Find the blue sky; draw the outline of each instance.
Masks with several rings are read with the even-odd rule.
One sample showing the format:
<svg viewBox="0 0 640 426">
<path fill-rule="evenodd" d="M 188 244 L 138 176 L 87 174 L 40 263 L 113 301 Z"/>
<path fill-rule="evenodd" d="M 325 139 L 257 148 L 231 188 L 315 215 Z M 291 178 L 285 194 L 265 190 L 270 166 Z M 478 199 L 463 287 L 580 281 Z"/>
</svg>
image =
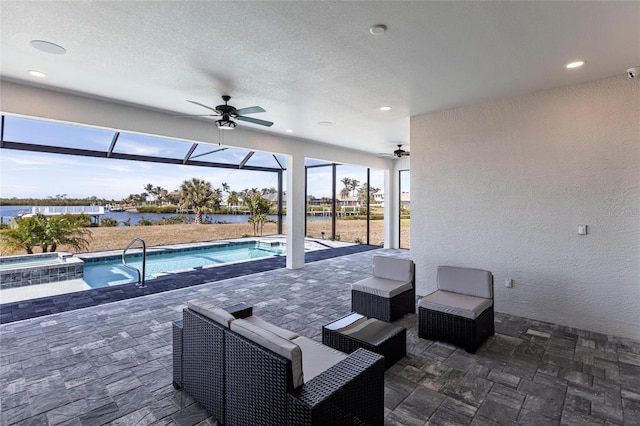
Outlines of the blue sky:
<svg viewBox="0 0 640 426">
<path fill-rule="evenodd" d="M 173 191 L 184 181 L 196 177 L 209 181 L 215 187 L 221 187 L 222 182 L 229 183 L 231 190 L 239 191 L 248 188 L 264 188 L 277 187 L 277 173 L 163 164 L 10 150 L 2 149 L 0 153 L 0 198 L 45 198 L 65 193 L 70 198 L 96 197 L 118 200 L 125 198 L 130 194 L 143 192 L 147 183 Z M 4 136 L 6 141 L 33 143 L 56 146 L 68 146 L 105 151 L 114 135 L 111 131 L 7 117 Z M 155 155 L 181 159 L 192 143 L 167 140 L 123 133 L 116 144 L 116 151 L 146 155 Z M 319 198 L 331 195 L 331 167 L 309 169 L 309 193 Z M 337 170 L 337 192 L 343 187 L 339 180 L 346 176 L 366 183 L 366 168 L 341 164 Z M 236 150 L 227 150 L 197 158 L 206 161 L 238 162 L 246 155 L 246 151 Z M 264 153 L 256 153 L 247 164 L 264 165 L 273 158 Z M 371 170 L 372 186 L 383 189 L 383 171 Z M 209 145 L 199 145 L 193 155 L 204 154 L 218 147 Z"/>
</svg>

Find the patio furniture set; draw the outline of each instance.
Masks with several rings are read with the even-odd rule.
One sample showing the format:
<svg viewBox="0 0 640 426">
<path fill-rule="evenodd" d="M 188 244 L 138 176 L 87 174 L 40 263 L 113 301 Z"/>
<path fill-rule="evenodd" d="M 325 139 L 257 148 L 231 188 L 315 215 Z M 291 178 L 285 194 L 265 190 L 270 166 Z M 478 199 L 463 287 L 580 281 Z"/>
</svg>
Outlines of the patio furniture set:
<svg viewBox="0 0 640 426">
<path fill-rule="evenodd" d="M 410 260 L 384 256 L 373 256 L 373 277 L 352 284 L 352 312 L 322 327 L 322 344 L 267 322 L 253 315 L 253 308 L 240 303 L 223 309 L 203 300 L 190 301 L 183 312 L 183 320 L 173 324 L 173 383 L 176 388 L 185 390 L 220 423 L 226 425 L 382 425 L 384 421 L 384 371 L 406 355 L 406 328 L 390 323 L 408 313 L 415 313 L 415 292 L 414 263 Z M 438 269 L 438 290 L 418 300 L 418 333 L 421 338 L 447 341 L 463 347 L 472 354 L 493 332 L 493 276 L 489 271 L 440 265 Z"/>
</svg>

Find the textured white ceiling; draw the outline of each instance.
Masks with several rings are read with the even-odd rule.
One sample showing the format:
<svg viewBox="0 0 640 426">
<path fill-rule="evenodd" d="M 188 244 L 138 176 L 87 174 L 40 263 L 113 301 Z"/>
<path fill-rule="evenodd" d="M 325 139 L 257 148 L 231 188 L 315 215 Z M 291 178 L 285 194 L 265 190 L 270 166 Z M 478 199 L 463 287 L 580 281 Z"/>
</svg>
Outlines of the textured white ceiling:
<svg viewBox="0 0 640 426">
<path fill-rule="evenodd" d="M 629 67 L 640 65 L 640 2 L 452 2 L 391 1 L 333 2 L 307 1 L 293 2 L 185 1 L 1 1 L 0 6 L 1 78 L 181 114 L 207 114 L 207 110 L 186 102 L 192 100 L 215 107 L 224 93 L 232 96 L 231 104 L 239 108 L 260 104 L 267 112 L 252 116 L 276 123 L 269 129 L 240 121 L 241 126 L 283 134 L 290 128 L 295 136 L 372 152 L 391 152 L 397 143 L 409 142 L 409 117 L 418 114 L 621 74 Z M 46 54 L 31 47 L 30 40 L 46 40 L 63 46 L 68 52 L 63 55 Z M 566 70 L 562 65 L 577 58 L 588 61 L 582 69 Z M 379 37 L 369 34 L 370 26 L 383 23 L 389 30 Z M 30 77 L 27 70 L 38 70 L 48 74 L 44 80 Z M 391 105 L 391 112 L 378 111 L 383 105 Z M 319 126 L 320 121 L 331 121 L 333 126 Z"/>
</svg>

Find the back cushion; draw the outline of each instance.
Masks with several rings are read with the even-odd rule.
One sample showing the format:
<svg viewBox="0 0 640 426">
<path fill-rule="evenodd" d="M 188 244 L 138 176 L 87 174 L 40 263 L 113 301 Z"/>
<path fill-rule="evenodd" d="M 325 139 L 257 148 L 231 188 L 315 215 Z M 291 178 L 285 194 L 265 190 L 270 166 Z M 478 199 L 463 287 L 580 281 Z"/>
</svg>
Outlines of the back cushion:
<svg viewBox="0 0 640 426">
<path fill-rule="evenodd" d="M 234 317 L 228 312 L 214 304 L 211 303 L 205 300 L 194 300 L 188 302 L 188 308 L 228 328 L 230 323 L 234 320 Z"/>
<path fill-rule="evenodd" d="M 279 336 L 272 332 L 259 327 L 244 319 L 237 319 L 231 322 L 231 330 L 265 348 L 287 359 L 291 360 L 292 369 L 293 387 L 296 388 L 300 386 L 304 383 L 302 364 L 302 353 L 300 347 L 291 341 Z"/>
<path fill-rule="evenodd" d="M 477 297 L 488 298 L 493 298 L 493 277 L 490 271 L 478 269 L 447 266 L 438 266 L 437 279 L 438 289 Z"/>
<path fill-rule="evenodd" d="M 412 260 L 385 256 L 373 256 L 373 275 L 376 277 L 405 282 L 413 281 L 414 273 L 414 264 Z"/>
</svg>

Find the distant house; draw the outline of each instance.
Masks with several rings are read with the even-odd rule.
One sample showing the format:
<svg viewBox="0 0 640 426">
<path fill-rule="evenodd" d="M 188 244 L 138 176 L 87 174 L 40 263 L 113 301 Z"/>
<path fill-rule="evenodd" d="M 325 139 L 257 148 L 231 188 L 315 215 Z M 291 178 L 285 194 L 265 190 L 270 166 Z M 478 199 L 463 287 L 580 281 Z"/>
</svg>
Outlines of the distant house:
<svg viewBox="0 0 640 426">
<path fill-rule="evenodd" d="M 400 207 L 406 209 L 410 209 L 411 201 L 410 196 L 410 192 L 402 192 L 400 196 Z"/>
<path fill-rule="evenodd" d="M 274 204 L 275 205 L 277 205 L 278 201 L 278 194 L 276 193 L 270 193 L 262 195 L 263 198 L 268 200 Z M 284 196 L 283 195 L 282 202 L 283 207 L 286 207 L 286 197 Z"/>
</svg>

